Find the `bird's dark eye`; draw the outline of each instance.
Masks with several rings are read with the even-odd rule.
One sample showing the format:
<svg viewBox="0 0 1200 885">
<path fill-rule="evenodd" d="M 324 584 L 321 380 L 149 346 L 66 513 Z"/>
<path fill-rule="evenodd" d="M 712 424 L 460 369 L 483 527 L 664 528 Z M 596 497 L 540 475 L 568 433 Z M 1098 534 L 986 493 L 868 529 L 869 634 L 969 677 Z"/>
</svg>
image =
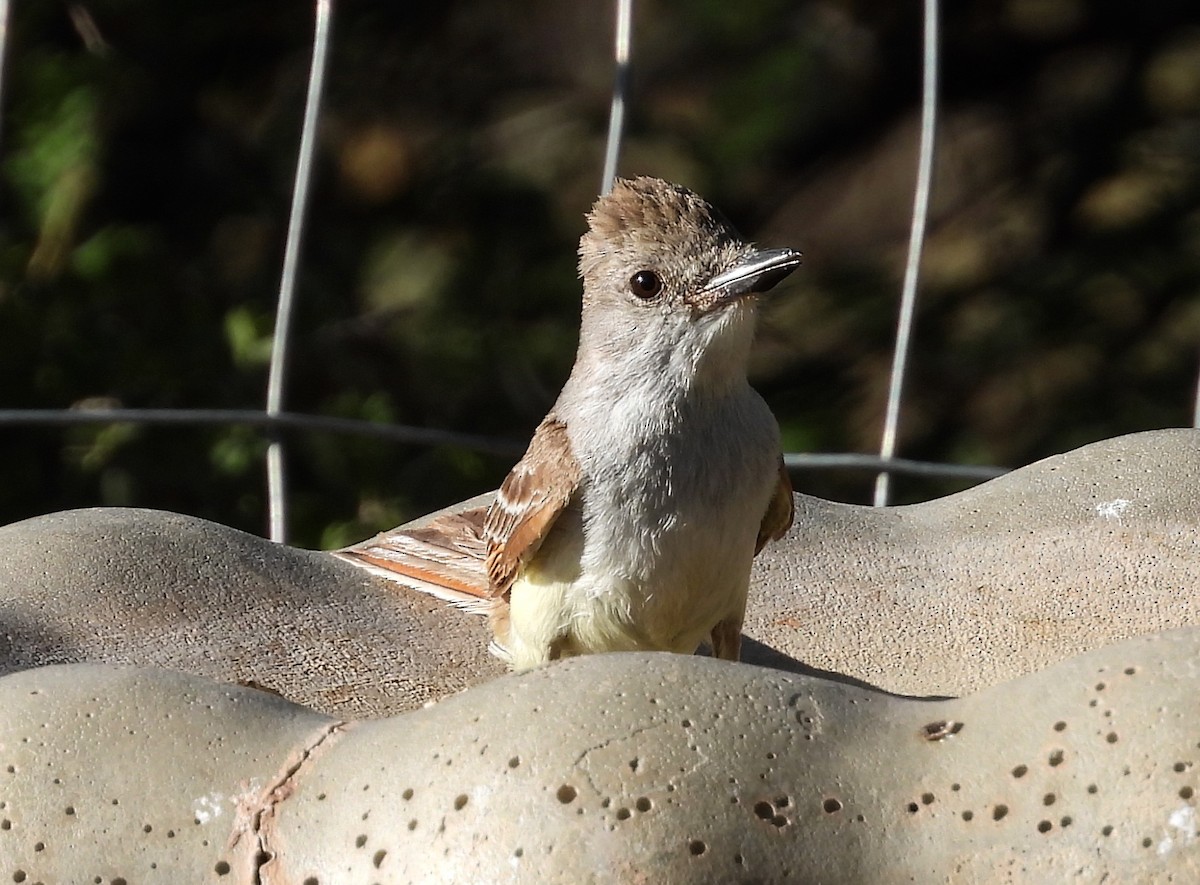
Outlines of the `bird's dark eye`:
<svg viewBox="0 0 1200 885">
<path fill-rule="evenodd" d="M 653 298 L 662 291 L 663 285 L 661 278 L 654 272 L 649 270 L 641 270 L 632 276 L 629 283 L 631 293 L 640 299 L 647 300 Z"/>
</svg>

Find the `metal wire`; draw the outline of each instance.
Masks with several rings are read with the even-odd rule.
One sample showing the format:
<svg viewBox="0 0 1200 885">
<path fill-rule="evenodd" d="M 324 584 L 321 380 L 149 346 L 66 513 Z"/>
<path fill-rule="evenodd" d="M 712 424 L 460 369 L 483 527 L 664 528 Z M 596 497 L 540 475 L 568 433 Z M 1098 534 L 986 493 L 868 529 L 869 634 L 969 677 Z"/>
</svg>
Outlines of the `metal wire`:
<svg viewBox="0 0 1200 885">
<path fill-rule="evenodd" d="M 1198 376 L 1197 386 L 1196 391 L 1193 408 L 1192 427 L 1200 429 L 1200 376 Z"/>
<path fill-rule="evenodd" d="M 863 454 L 786 453 L 784 457 L 785 466 L 790 470 L 876 470 L 885 469 L 891 473 L 934 478 L 963 479 L 981 481 L 995 478 L 1009 472 L 1009 468 L 979 465 L 957 465 L 898 458 L 885 459 L 879 456 Z"/>
<path fill-rule="evenodd" d="M 905 373 L 911 347 L 911 334 L 916 301 L 918 276 L 927 222 L 934 154 L 938 82 L 938 0 L 924 0 L 923 66 L 921 126 L 918 166 L 908 253 L 904 277 L 884 426 L 879 456 L 886 462 L 894 457 Z M 874 506 L 887 506 L 891 473 L 886 469 L 877 476 L 874 494 Z"/>
<path fill-rule="evenodd" d="M 362 420 L 288 412 L 280 412 L 272 415 L 260 410 L 214 409 L 147 409 L 102 408 L 98 409 L 0 409 L 0 426 L 64 426 L 106 424 L 172 425 L 207 426 L 215 425 L 260 427 L 268 430 L 291 429 L 329 432 L 382 439 L 400 443 L 428 446 L 450 446 L 502 456 L 517 456 L 524 451 L 525 443 L 506 439 L 412 426 L 376 423 Z"/>
<path fill-rule="evenodd" d="M 10 5 L 9 0 L 0 0 L 0 111 L 3 107 L 5 62 L 9 31 Z M 0 114 L 0 120 L 2 120 L 2 114 Z M 0 129 L 0 135 L 2 135 L 2 129 Z"/>
<path fill-rule="evenodd" d="M 314 39 L 301 136 L 273 336 L 266 402 L 266 415 L 277 418 L 282 412 L 291 322 L 295 298 L 296 275 L 305 222 L 308 193 L 328 48 L 332 0 L 317 0 Z M 281 440 L 272 439 L 266 453 L 269 515 L 269 538 L 283 544 L 287 531 L 287 504 L 285 482 L 284 450 Z"/>
<path fill-rule="evenodd" d="M 601 194 L 608 194 L 615 181 L 624 126 L 624 111 L 629 86 L 630 72 L 632 13 L 632 0 L 617 0 L 616 7 L 615 51 L 615 73 L 601 188 Z"/>
</svg>

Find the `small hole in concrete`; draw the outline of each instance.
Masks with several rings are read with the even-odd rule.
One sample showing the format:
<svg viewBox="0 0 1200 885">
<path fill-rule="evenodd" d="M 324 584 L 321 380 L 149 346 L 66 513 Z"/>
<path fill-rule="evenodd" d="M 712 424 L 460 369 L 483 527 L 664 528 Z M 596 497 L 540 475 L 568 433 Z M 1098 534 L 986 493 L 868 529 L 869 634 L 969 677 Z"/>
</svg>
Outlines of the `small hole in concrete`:
<svg viewBox="0 0 1200 885">
<path fill-rule="evenodd" d="M 993 820 L 998 821 L 1004 818 L 1008 813 L 1008 807 L 1004 804 L 999 804 L 994 806 L 992 814 Z"/>
<path fill-rule="evenodd" d="M 1176 762 L 1173 766 L 1173 770 L 1177 773 L 1182 773 L 1188 768 L 1188 764 L 1184 762 Z"/>
<path fill-rule="evenodd" d="M 407 825 L 408 831 L 413 831 L 417 828 L 418 824 L 417 819 L 410 819 Z"/>
<path fill-rule="evenodd" d="M 683 719 L 681 722 L 681 726 L 686 729 L 692 727 L 692 723 L 690 719 Z"/>
<path fill-rule="evenodd" d="M 634 759 L 630 760 L 629 765 L 630 770 L 635 773 L 638 771 L 640 764 L 640 759 L 636 757 Z"/>
<path fill-rule="evenodd" d="M 775 811 L 771 803 L 764 801 L 760 801 L 754 805 L 754 813 L 761 819 L 770 821 L 774 816 Z"/>
<path fill-rule="evenodd" d="M 364 847 L 367 841 L 367 837 L 365 834 L 361 834 L 356 837 L 355 844 L 355 848 L 360 848 Z"/>
<path fill-rule="evenodd" d="M 1137 667 L 1127 667 L 1124 671 L 1125 675 L 1129 675 L 1130 676 L 1134 675 L 1137 671 Z"/>
<path fill-rule="evenodd" d="M 13 881 L 18 883 L 22 883 L 26 881 L 26 873 L 22 870 L 17 869 L 13 874 Z"/>
<path fill-rule="evenodd" d="M 1022 778 L 1028 771 L 1028 767 L 1022 763 L 1012 769 L 1011 773 L 1014 778 Z"/>
<path fill-rule="evenodd" d="M 411 800 L 414 794 L 413 788 L 408 788 L 403 791 L 402 796 L 403 800 Z"/>
<path fill-rule="evenodd" d="M 1059 721 L 1054 724 L 1053 729 L 1057 732 L 1061 732 L 1065 730 L 1068 724 L 1064 721 Z"/>
<path fill-rule="evenodd" d="M 7 830 L 11 829 L 11 821 L 7 819 L 0 819 L 0 830 Z"/>
<path fill-rule="evenodd" d="M 1109 732 L 1106 736 L 1106 742 L 1112 744 L 1118 742 L 1119 739 L 1117 733 L 1113 732 Z"/>
<path fill-rule="evenodd" d="M 1106 837 L 1110 836 L 1114 829 L 1112 825 L 1105 825 L 1101 830 L 1101 834 Z"/>
<path fill-rule="evenodd" d="M 40 841 L 39 841 L 34 844 L 34 848 L 35 852 L 42 852 L 45 848 L 45 843 Z"/>
<path fill-rule="evenodd" d="M 215 865 L 214 870 L 218 876 L 226 876 L 230 871 L 230 865 L 224 861 L 220 861 Z"/>
<path fill-rule="evenodd" d="M 960 784 L 954 782 L 951 786 L 951 790 L 954 792 L 958 792 L 961 788 Z"/>
<path fill-rule="evenodd" d="M 650 811 L 652 807 L 652 803 L 650 799 L 646 797 L 640 797 L 635 801 L 635 806 L 638 811 L 644 813 Z"/>
<path fill-rule="evenodd" d="M 744 857 L 740 854 L 734 854 L 733 861 L 736 865 L 740 866 L 744 864 Z"/>
<path fill-rule="evenodd" d="M 1102 682 L 1096 684 L 1095 689 L 1097 692 L 1105 690 L 1106 684 Z"/>
<path fill-rule="evenodd" d="M 1143 848 L 1150 848 L 1153 843 L 1150 837 L 1144 837 L 1141 844 Z"/>
<path fill-rule="evenodd" d="M 1049 832 L 1052 828 L 1052 823 L 1047 820 L 1041 820 L 1037 826 L 1037 830 L 1041 833 L 1045 833 Z"/>
<path fill-rule="evenodd" d="M 627 808 L 622 807 L 617 810 L 616 814 L 617 820 L 628 820 L 631 816 L 631 811 Z"/>
<path fill-rule="evenodd" d="M 909 813 L 917 813 L 919 810 L 919 805 L 915 802 L 911 802 L 907 804 L 906 808 Z"/>
<path fill-rule="evenodd" d="M 319 881 L 317 877 L 309 877 L 304 880 L 303 885 L 319 885 Z"/>
<path fill-rule="evenodd" d="M 373 864 L 376 869 L 380 868 L 387 854 L 386 850 L 377 850 L 372 859 Z"/>
<path fill-rule="evenodd" d="M 921 734 L 926 740 L 933 741 L 939 741 L 957 734 L 963 728 L 963 723 L 952 720 L 939 720 L 924 725 L 921 730 Z"/>
<path fill-rule="evenodd" d="M 843 806 L 842 802 L 836 798 L 832 797 L 825 799 L 822 806 L 825 813 L 832 814 L 842 810 Z"/>
<path fill-rule="evenodd" d="M 66 815 L 70 816 L 74 816 L 76 812 L 74 806 L 67 806 L 64 811 Z"/>
<path fill-rule="evenodd" d="M 510 769 L 516 769 L 520 764 L 520 760 L 519 756 L 514 756 L 509 759 L 507 764 Z"/>
<path fill-rule="evenodd" d="M 1054 749 L 1049 755 L 1048 762 L 1051 767 L 1056 767 L 1062 764 L 1066 755 L 1062 749 Z"/>
<path fill-rule="evenodd" d="M 921 800 L 923 804 L 928 805 L 932 804 L 935 800 L 934 794 L 927 792 L 921 795 Z"/>
<path fill-rule="evenodd" d="M 692 840 L 689 845 L 689 851 L 691 855 L 696 856 L 702 855 L 706 852 L 707 846 L 705 842 L 701 840 Z"/>
<path fill-rule="evenodd" d="M 974 815 L 971 810 L 964 810 L 961 815 L 962 820 L 969 822 L 969 821 L 973 820 Z"/>
<path fill-rule="evenodd" d="M 1052 793 L 1046 793 L 1043 798 L 1043 803 L 1046 807 L 1054 804 L 1056 800 L 1056 794 Z"/>
<path fill-rule="evenodd" d="M 1070 826 L 1073 822 L 1073 818 L 1069 816 L 1065 816 L 1060 819 L 1060 826 L 1064 828 Z"/>
<path fill-rule="evenodd" d="M 523 857 L 524 852 L 523 847 L 518 847 L 514 850 L 513 855 L 514 857 L 519 859 L 519 858 Z"/>
<path fill-rule="evenodd" d="M 576 788 L 570 785 L 564 784 L 559 787 L 556 794 L 559 802 L 563 804 L 570 804 L 577 796 Z"/>
<path fill-rule="evenodd" d="M 1192 787 L 1188 786 L 1184 786 L 1179 791 L 1179 795 L 1182 799 L 1189 800 L 1193 798 L 1194 792 Z"/>
<path fill-rule="evenodd" d="M 459 794 L 454 801 L 454 810 L 462 810 L 467 804 L 469 800 L 468 796 L 465 794 Z"/>
<path fill-rule="evenodd" d="M 1094 783 L 1088 785 L 1087 790 L 1088 794 L 1096 794 L 1098 791 L 1098 786 Z"/>
</svg>

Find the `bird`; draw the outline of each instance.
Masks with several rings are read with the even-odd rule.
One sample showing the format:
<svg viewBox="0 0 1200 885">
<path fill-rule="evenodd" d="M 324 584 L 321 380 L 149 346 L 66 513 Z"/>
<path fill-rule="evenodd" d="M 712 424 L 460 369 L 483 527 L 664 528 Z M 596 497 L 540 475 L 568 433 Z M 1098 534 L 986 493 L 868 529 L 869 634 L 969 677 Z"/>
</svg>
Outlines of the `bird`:
<svg viewBox="0 0 1200 885">
<path fill-rule="evenodd" d="M 783 536 L 793 523 L 794 505 L 776 419 L 746 378 L 760 297 L 800 266 L 802 253 L 789 248 L 761 249 L 744 240 L 716 208 L 684 186 L 651 177 L 620 179 L 592 206 L 578 250 L 583 287 L 579 343 L 573 368 L 557 399 L 489 505 L 444 514 L 421 528 L 399 528 L 335 552 L 339 557 L 405 585 L 490 616 L 492 652 L 519 671 L 561 658 L 603 652 L 652 650 L 691 654 L 707 642 L 715 658 L 738 661 L 753 558 L 770 542 Z"/>
</svg>

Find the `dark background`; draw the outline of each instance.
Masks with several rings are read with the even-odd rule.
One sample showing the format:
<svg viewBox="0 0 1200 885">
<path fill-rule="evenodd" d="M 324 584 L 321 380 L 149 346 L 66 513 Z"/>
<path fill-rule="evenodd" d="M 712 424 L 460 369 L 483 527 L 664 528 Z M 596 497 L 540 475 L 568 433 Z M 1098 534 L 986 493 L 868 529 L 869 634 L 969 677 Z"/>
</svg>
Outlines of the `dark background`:
<svg viewBox="0 0 1200 885">
<path fill-rule="evenodd" d="M 1200 7 L 1192 0 L 981 0 L 945 4 L 940 137 L 933 209 L 899 451 L 907 457 L 1015 466 L 1110 435 L 1190 423 L 1200 343 Z M 552 401 L 573 360 L 578 304 L 574 249 L 599 181 L 612 75 L 612 5 L 521 0 L 338 4 L 299 295 L 287 408 L 525 439 Z M 99 0 L 77 3 L 23 0 L 14 4 L 0 124 L 0 407 L 261 407 L 267 358 L 311 45 L 312 9 L 293 0 Z M 758 242 L 803 248 L 807 262 L 766 309 L 752 379 L 775 410 L 793 451 L 875 451 L 881 427 L 914 179 L 920 73 L 921 3 L 646 0 L 636 6 L 633 100 L 621 172 L 669 177 L 702 192 Z M 264 438 L 250 429 L 0 426 L 0 523 L 59 509 L 100 504 L 151 506 L 197 514 L 261 534 L 265 526 Z M 294 540 L 309 546 L 345 543 L 498 484 L 512 459 L 318 433 L 288 435 Z M 871 475 L 800 473 L 797 489 L 843 500 L 867 501 Z M 900 480 L 902 501 L 947 492 L 953 485 Z"/>
</svg>

